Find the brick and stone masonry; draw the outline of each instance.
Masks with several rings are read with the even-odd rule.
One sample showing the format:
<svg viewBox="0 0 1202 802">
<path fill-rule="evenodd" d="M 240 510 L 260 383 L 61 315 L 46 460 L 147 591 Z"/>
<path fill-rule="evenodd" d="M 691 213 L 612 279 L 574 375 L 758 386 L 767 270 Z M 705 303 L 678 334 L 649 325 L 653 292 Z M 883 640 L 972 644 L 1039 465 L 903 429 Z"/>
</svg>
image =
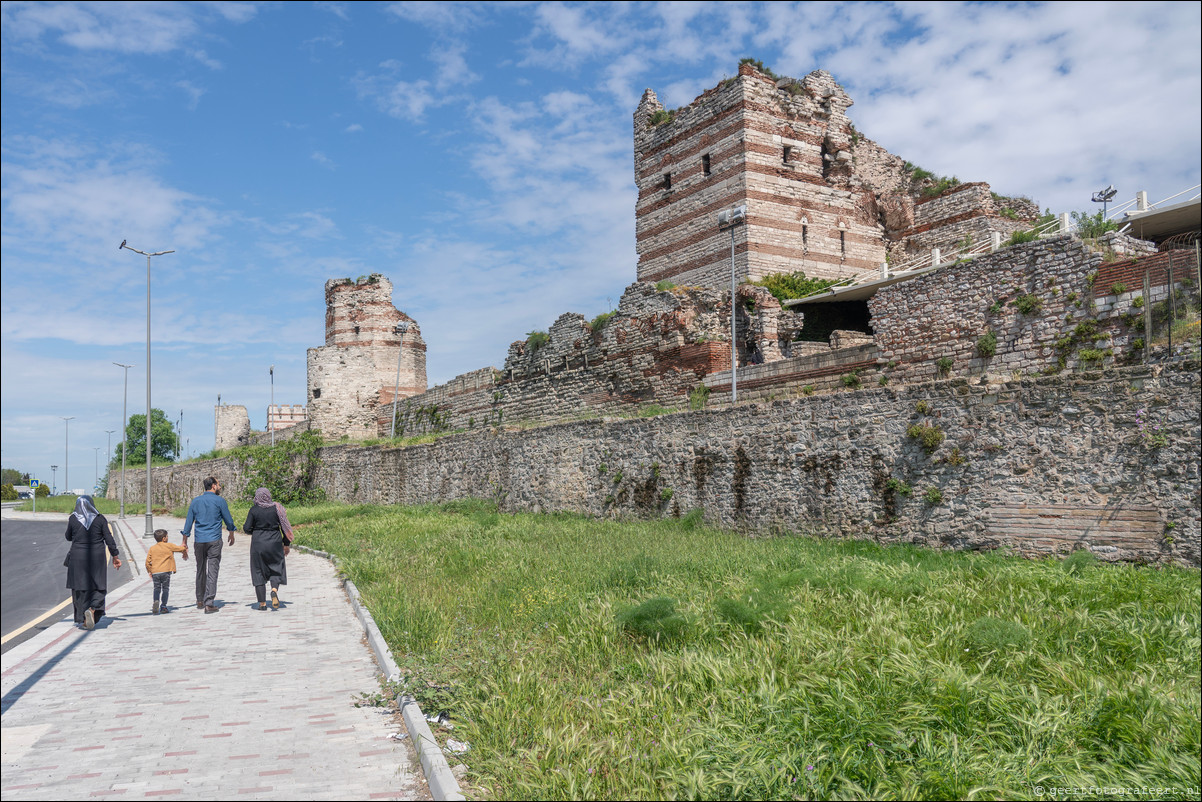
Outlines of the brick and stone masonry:
<svg viewBox="0 0 1202 802">
<path fill-rule="evenodd" d="M 816 71 L 801 79 L 773 77 L 745 63 L 735 78 L 727 79 L 669 115 L 653 90 L 646 90 L 634 114 L 634 169 L 637 188 L 636 241 L 639 280 L 729 287 L 730 232 L 717 229 L 718 211 L 746 203 L 747 224 L 734 227 L 736 277 L 757 279 L 771 273 L 801 271 L 812 277 L 844 278 L 879 269 L 888 252 L 896 255 L 959 243 L 968 238 L 984 243 L 994 231 L 1004 234 L 1029 226 L 1039 209 L 1027 200 L 1007 199 L 999 206 L 986 183 L 965 184 L 930 199 L 920 193 L 931 181 L 915 183 L 905 162 L 857 132 L 845 114 L 853 101 L 828 72 Z"/>
<path fill-rule="evenodd" d="M 307 409 L 311 428 L 320 430 L 326 439 L 346 437 L 361 439 L 377 435 L 377 412 L 382 405 L 392 405 L 394 395 L 405 398 L 427 390 L 425 348 L 418 323 L 396 308 L 392 301 L 393 285 L 378 273 L 359 280 L 333 279 L 326 282 L 326 345 L 307 351 Z M 402 320 L 409 324 L 403 336 L 394 330 Z M 395 391 L 397 384 L 398 348 L 400 356 L 399 392 Z"/>
<path fill-rule="evenodd" d="M 799 532 L 955 549 L 1009 548 L 1022 555 L 1041 556 L 1088 549 L 1101 559 L 1199 564 L 1200 501 L 1199 460 L 1202 393 L 1198 361 L 989 382 L 956 379 L 897 387 L 873 388 L 644 419 L 579 421 L 521 431 L 476 430 L 405 448 L 345 445 L 322 448 L 318 481 L 330 498 L 352 503 L 415 504 L 466 498 L 497 498 L 506 510 L 578 512 L 596 516 L 673 516 L 700 508 L 711 523 L 754 531 Z M 247 483 L 236 460 L 224 459 L 155 468 L 155 504 L 181 505 L 198 492 L 204 475 L 217 474 L 234 493 Z M 937 427 L 947 438 L 930 454 L 906 432 L 913 423 Z M 1137 423 L 1142 418 L 1162 426 L 1164 445 L 1150 442 Z M 138 470 L 130 470 L 127 496 L 137 504 L 145 487 Z M 914 488 L 908 497 L 889 487 L 891 477 Z M 929 488 L 940 490 L 940 503 L 925 501 Z"/>
</svg>

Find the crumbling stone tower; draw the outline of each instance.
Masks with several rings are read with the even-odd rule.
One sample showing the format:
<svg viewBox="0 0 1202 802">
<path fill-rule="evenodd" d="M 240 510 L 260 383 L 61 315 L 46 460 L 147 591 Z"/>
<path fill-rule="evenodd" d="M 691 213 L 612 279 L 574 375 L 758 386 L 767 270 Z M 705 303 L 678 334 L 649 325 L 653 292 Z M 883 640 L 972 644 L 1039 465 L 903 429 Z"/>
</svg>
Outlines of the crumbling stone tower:
<svg viewBox="0 0 1202 802">
<path fill-rule="evenodd" d="M 332 279 L 326 282 L 326 346 L 309 349 L 307 353 L 307 407 L 311 428 L 319 429 L 326 440 L 344 437 L 362 439 L 379 435 L 376 420 L 379 407 L 393 403 L 394 396 L 402 398 L 425 392 L 427 385 L 425 355 L 426 347 L 416 322 L 392 304 L 393 284 L 378 273 L 356 281 L 348 279 Z M 403 336 L 396 331 L 397 324 L 403 321 L 409 325 Z M 400 382 L 397 390 L 398 355 L 400 360 Z"/>
<path fill-rule="evenodd" d="M 747 205 L 746 223 L 734 226 L 736 278 L 755 280 L 772 273 L 804 271 L 808 276 L 839 279 L 880 271 L 887 255 L 905 258 L 964 241 L 989 242 L 992 235 L 1028 227 L 1039 211 L 1030 200 L 994 197 L 986 183 L 940 185 L 931 178 L 920 178 L 914 167 L 858 133 L 845 114 L 853 101 L 828 72 L 814 71 L 801 80 L 778 77 L 751 64 L 741 64 L 737 77 L 725 80 L 680 109 L 668 112 L 651 89 L 646 90 L 634 114 L 634 163 L 637 188 L 636 239 L 638 280 L 654 282 L 670 278 L 676 284 L 729 288 L 731 233 L 718 227 L 717 213 L 732 206 Z"/>
</svg>

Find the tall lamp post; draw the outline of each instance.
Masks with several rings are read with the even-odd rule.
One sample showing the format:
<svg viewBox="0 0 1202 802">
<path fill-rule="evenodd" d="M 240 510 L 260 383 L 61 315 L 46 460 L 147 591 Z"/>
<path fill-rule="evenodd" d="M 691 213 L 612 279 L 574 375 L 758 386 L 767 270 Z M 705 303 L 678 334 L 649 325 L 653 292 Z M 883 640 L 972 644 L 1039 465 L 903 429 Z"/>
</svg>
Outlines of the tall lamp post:
<svg viewBox="0 0 1202 802">
<path fill-rule="evenodd" d="M 745 204 L 721 211 L 718 216 L 719 229 L 725 225 L 730 232 L 731 301 L 731 338 L 732 372 L 731 384 L 732 390 L 732 404 L 737 403 L 737 381 L 736 310 L 735 243 L 735 226 L 740 223 L 746 223 L 746 214 L 747 208 Z"/>
<path fill-rule="evenodd" d="M 274 436 L 275 424 L 273 416 L 274 410 L 274 365 L 269 366 L 270 392 L 270 397 L 268 415 L 268 425 L 270 430 L 271 446 L 274 447 Z"/>
<path fill-rule="evenodd" d="M 100 447 L 94 447 L 94 480 L 93 491 L 95 492 L 99 485 L 98 462 L 98 454 Z"/>
<path fill-rule="evenodd" d="M 65 421 L 65 452 L 64 479 L 65 491 L 70 493 L 69 472 L 69 422 L 74 416 L 67 417 L 59 416 Z"/>
<path fill-rule="evenodd" d="M 128 425 L 127 407 L 128 385 L 128 369 L 133 366 L 114 362 L 112 364 L 124 369 L 123 415 L 122 442 L 122 464 L 120 498 L 120 518 L 125 519 L 125 493 L 126 481 L 125 477 Z"/>
<path fill-rule="evenodd" d="M 149 253 L 128 246 L 127 241 L 123 240 L 118 250 L 125 248 L 147 257 L 147 314 L 146 357 L 147 366 L 146 383 L 146 480 L 145 511 L 145 538 L 152 538 L 154 529 L 151 507 L 151 448 L 152 444 L 151 423 L 151 285 L 151 257 L 174 253 L 173 250 Z"/>
<path fill-rule="evenodd" d="M 52 495 L 57 495 L 56 490 L 56 477 L 57 465 L 51 465 L 52 473 Z"/>
<path fill-rule="evenodd" d="M 390 438 L 395 438 L 396 427 L 397 405 L 399 393 L 399 379 L 403 349 L 403 337 L 409 326 L 408 321 L 402 320 L 395 325 L 394 332 L 398 334 L 398 361 L 396 377 L 396 381 L 394 389 L 394 401 L 392 413 L 392 422 Z"/>
</svg>

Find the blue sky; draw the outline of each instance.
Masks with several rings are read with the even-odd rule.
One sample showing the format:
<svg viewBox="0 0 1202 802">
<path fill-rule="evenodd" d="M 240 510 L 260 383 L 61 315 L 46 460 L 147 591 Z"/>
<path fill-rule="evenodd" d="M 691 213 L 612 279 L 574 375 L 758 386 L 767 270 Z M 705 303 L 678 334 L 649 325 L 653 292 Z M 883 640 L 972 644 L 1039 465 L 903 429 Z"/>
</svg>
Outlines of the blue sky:
<svg viewBox="0 0 1202 802">
<path fill-rule="evenodd" d="M 121 429 L 122 371 L 111 362 L 130 363 L 130 413 L 145 411 L 145 259 L 116 247 L 124 239 L 141 250 L 176 250 L 155 260 L 153 286 L 153 405 L 180 416 L 191 453 L 212 448 L 215 399 L 247 405 L 257 429 L 265 423 L 269 365 L 276 364 L 276 402 L 305 403 L 305 349 L 324 344 L 324 280 L 379 271 L 394 281 L 396 305 L 418 320 L 427 343 L 430 384 L 488 365 L 501 366 L 508 344 L 571 310 L 591 317 L 612 307 L 635 275 L 631 117 L 643 89 L 653 87 L 668 107 L 686 104 L 753 55 L 782 75 L 828 69 L 856 101 L 848 114 L 862 132 L 898 155 L 937 173 L 990 182 L 1001 193 L 1027 195 L 1054 211 L 1093 210 L 1090 193 L 1114 183 L 1122 200 L 1146 189 L 1154 202 L 1200 182 L 1200 4 L 550 3 L 3 3 L 2 52 L 2 462 L 45 478 L 65 461 L 63 416 L 70 416 L 71 487 L 91 486 L 96 447 L 103 465 L 108 431 Z"/>
</svg>

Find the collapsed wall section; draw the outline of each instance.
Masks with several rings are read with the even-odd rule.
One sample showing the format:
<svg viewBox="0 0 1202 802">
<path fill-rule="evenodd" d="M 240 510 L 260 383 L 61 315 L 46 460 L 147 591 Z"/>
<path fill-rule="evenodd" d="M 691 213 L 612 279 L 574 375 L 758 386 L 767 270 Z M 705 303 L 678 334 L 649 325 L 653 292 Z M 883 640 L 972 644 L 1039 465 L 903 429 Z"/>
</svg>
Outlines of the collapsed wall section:
<svg viewBox="0 0 1202 802">
<path fill-rule="evenodd" d="M 730 368 L 730 295 L 697 287 L 658 291 L 650 284 L 636 283 L 627 288 L 613 314 L 590 323 L 577 313 L 561 314 L 546 334 L 546 339 L 513 342 L 502 370 L 487 368 L 464 375 L 398 403 L 397 434 L 409 435 L 522 421 L 545 422 L 602 415 L 630 413 L 649 403 L 685 406 L 689 394 L 709 373 Z M 771 312 L 766 290 L 748 287 L 745 292 L 763 306 L 753 316 L 741 305 L 739 330 L 763 337 L 765 352 L 778 352 L 780 343 L 766 338 L 792 335 L 776 322 L 777 318 L 794 319 L 792 313 Z M 390 430 L 392 409 L 381 407 L 376 425 L 382 433 Z"/>
</svg>

